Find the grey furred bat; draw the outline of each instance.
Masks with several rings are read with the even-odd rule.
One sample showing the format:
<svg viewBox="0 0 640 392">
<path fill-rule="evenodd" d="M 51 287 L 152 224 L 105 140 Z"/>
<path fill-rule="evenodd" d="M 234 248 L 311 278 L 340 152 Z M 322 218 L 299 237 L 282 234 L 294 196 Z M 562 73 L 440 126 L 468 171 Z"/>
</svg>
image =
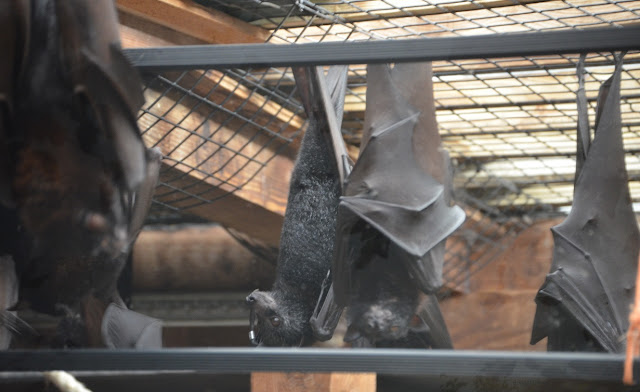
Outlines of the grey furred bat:
<svg viewBox="0 0 640 392">
<path fill-rule="evenodd" d="M 0 49 L 6 54 L 0 60 L 0 199 L 4 213 L 12 219 L 3 220 L 3 228 L 17 238 L 12 254 L 19 283 L 19 307 L 29 307 L 39 312 L 69 316 L 61 325 L 62 330 L 81 314 L 85 298 L 94 297 L 105 303 L 118 302 L 116 282 L 124 264 L 125 257 L 140 229 L 157 179 L 161 155 L 156 151 L 146 150 L 136 124 L 136 114 L 143 102 L 140 77 L 121 52 L 116 11 L 112 0 L 13 0 L 0 9 Z"/>
<path fill-rule="evenodd" d="M 548 336 L 548 351 L 596 351 L 621 352 L 624 348 L 624 337 L 627 331 L 630 308 L 633 298 L 640 241 L 640 234 L 630 198 L 622 138 L 620 104 L 620 84 L 622 68 L 622 55 L 615 55 L 615 72 L 600 88 L 597 105 L 594 137 L 591 141 L 588 121 L 586 96 L 584 92 L 584 56 L 580 58 L 579 67 L 577 160 L 573 203 L 570 213 L 564 221 L 551 229 L 554 240 L 553 259 L 550 272 L 535 298 L 537 304 L 530 344 L 534 344 Z"/>
<path fill-rule="evenodd" d="M 335 238 L 336 213 L 340 195 L 340 179 L 326 119 L 312 103 L 314 92 L 296 76 L 309 119 L 309 124 L 302 141 L 291 179 L 288 199 L 280 241 L 280 251 L 277 263 L 276 279 L 271 290 L 267 292 L 256 290 L 247 297 L 247 302 L 251 309 L 252 343 L 268 346 L 298 346 L 311 344 L 314 339 L 309 321 L 321 291 L 322 283 L 331 265 Z M 331 96 L 335 104 L 341 107 L 344 97 L 346 74 L 342 68 L 336 72 L 334 68 L 328 75 L 329 84 L 334 86 Z"/>
<path fill-rule="evenodd" d="M 360 155 L 346 181 L 338 211 L 337 240 L 332 270 L 335 301 L 339 306 L 348 306 L 349 328 L 344 340 L 351 341 L 365 340 L 365 345 L 406 340 L 409 334 L 421 334 L 426 345 L 438 348 L 451 348 L 452 344 L 434 293 L 442 284 L 442 268 L 446 238 L 464 221 L 465 213 L 451 202 L 451 174 L 448 156 L 441 148 L 433 100 L 430 63 L 394 65 L 368 65 L 367 106 Z"/>
</svg>

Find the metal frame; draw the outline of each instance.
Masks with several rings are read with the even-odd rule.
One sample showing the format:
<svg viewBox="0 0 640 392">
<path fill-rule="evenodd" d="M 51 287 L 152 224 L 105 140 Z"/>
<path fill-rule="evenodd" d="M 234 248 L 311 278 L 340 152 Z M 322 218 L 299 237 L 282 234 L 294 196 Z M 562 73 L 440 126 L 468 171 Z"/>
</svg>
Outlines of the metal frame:
<svg viewBox="0 0 640 392">
<path fill-rule="evenodd" d="M 314 43 L 293 45 L 249 44 L 235 45 L 204 45 L 135 49 L 129 49 L 124 52 L 135 66 L 143 70 L 163 70 L 242 67 L 265 67 L 406 62 L 501 57 L 529 56 L 553 53 L 557 54 L 640 49 L 640 26 L 633 27 L 510 34 L 502 34 L 444 38 L 345 42 Z"/>
<path fill-rule="evenodd" d="M 0 352 L 0 369 L 5 372 L 46 371 L 52 370 L 87 371 L 98 369 L 102 371 L 193 371 L 222 374 L 244 374 L 259 371 L 292 372 L 373 372 L 384 375 L 468 377 L 497 377 L 538 380 L 555 379 L 565 379 L 595 381 L 621 381 L 624 356 L 612 354 L 580 353 L 538 353 L 450 350 L 354 349 L 345 350 L 325 349 L 257 348 L 231 348 L 227 349 L 167 349 L 151 351 L 121 350 L 12 350 Z M 635 371 L 640 372 L 640 360 L 635 365 Z"/>
</svg>

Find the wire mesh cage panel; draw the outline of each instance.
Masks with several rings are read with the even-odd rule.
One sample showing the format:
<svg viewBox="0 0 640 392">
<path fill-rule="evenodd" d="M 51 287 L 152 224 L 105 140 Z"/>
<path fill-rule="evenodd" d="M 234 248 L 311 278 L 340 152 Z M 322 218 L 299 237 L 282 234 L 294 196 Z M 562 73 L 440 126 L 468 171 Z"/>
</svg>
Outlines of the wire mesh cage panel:
<svg viewBox="0 0 640 392">
<path fill-rule="evenodd" d="M 454 185 L 457 201 L 467 212 L 467 221 L 449 241 L 444 273 L 446 290 L 464 290 L 469 276 L 490 262 L 536 219 L 564 213 L 571 206 L 575 168 L 577 109 L 576 102 L 578 54 L 550 54 L 537 56 L 438 61 L 433 62 L 433 79 L 437 119 L 444 146 L 449 151 L 455 167 Z M 166 156 L 150 219 L 192 216 L 216 220 L 215 208 L 229 208 L 220 201 L 230 197 L 255 201 L 270 212 L 282 214 L 286 207 L 287 178 L 281 174 L 291 169 L 306 121 L 290 68 L 237 68 L 229 69 L 187 69 L 180 71 L 144 74 L 146 104 L 138 119 L 147 145 L 160 146 Z M 533 0 L 409 1 L 287 1 L 241 1 L 197 0 L 202 5 L 221 11 L 270 31 L 268 42 L 275 44 L 484 35 L 489 39 L 500 33 L 620 27 L 639 19 L 640 1 L 537 1 Z M 640 202 L 640 81 L 640 52 L 632 51 L 625 55 L 621 88 L 622 127 L 632 199 Z M 352 158 L 357 158 L 366 103 L 366 65 L 352 64 L 349 69 L 342 130 Z M 599 87 L 613 72 L 613 57 L 609 52 L 587 54 L 585 83 L 591 125 L 594 121 Z"/>
</svg>

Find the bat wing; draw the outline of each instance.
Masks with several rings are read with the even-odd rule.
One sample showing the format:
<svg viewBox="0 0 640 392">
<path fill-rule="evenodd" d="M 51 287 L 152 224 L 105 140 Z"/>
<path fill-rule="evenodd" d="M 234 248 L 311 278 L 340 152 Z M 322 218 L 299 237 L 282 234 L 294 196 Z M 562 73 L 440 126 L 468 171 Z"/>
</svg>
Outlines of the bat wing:
<svg viewBox="0 0 640 392">
<path fill-rule="evenodd" d="M 132 66 L 121 51 L 120 46 L 117 18 L 113 2 L 109 0 L 87 2 L 80 0 L 56 1 L 56 9 L 63 46 L 62 54 L 63 60 L 72 71 L 71 77 L 75 94 L 83 96 L 91 104 L 99 119 L 108 138 L 112 143 L 118 165 L 128 188 L 133 189 L 142 182 L 146 173 L 145 164 L 145 151 L 137 125 L 135 116 L 144 102 L 141 80 L 136 69 Z"/>
<path fill-rule="evenodd" d="M 131 247 L 142 229 L 152 203 L 152 199 L 158 182 L 162 158 L 163 156 L 159 148 L 146 149 L 146 174 L 142 182 L 138 187 L 133 196 L 131 216 L 130 222 L 129 237 Z"/>
<path fill-rule="evenodd" d="M 449 167 L 448 159 L 441 149 L 432 97 L 424 92 L 431 91 L 431 67 L 425 64 L 398 64 L 392 69 L 387 65 L 368 65 L 367 105 L 360 156 L 346 182 L 345 190 L 339 207 L 338 228 L 338 240 L 334 262 L 334 283 L 336 298 L 339 303 L 346 303 L 350 291 L 353 265 L 364 237 L 355 232 L 364 224 L 380 233 L 405 253 L 402 258 L 423 291 L 432 292 L 441 287 L 444 241 L 464 220 L 465 214 L 459 207 L 451 205 Z"/>
<path fill-rule="evenodd" d="M 427 328 L 421 333 L 424 337 L 425 342 L 431 347 L 435 349 L 453 349 L 453 344 L 440 309 L 438 301 L 435 295 L 427 295 L 420 305 L 416 314 L 416 315 Z"/>
<path fill-rule="evenodd" d="M 314 127 L 324 123 L 329 130 L 328 137 L 332 146 L 340 178 L 342 183 L 350 171 L 349 159 L 340 128 L 342 122 L 348 66 L 331 66 L 326 76 L 322 67 L 294 68 L 296 82 L 306 113 L 310 118 L 314 117 L 321 122 L 311 122 Z M 329 274 L 323 283 L 319 298 L 310 320 L 314 338 L 320 341 L 325 341 L 331 338 L 341 316 L 344 307 L 335 301 L 333 285 Z"/>
<path fill-rule="evenodd" d="M 15 84 L 25 53 L 29 36 L 29 28 L 30 2 L 25 0 L 17 0 L 5 3 L 0 9 L 0 49 L 3 53 L 0 63 L 0 192 L 0 201 L 6 205 L 12 205 L 11 188 L 10 184 L 11 180 L 10 168 L 11 164 L 9 152 L 7 145 L 12 126 L 11 115 L 14 103 L 13 99 Z"/>
<path fill-rule="evenodd" d="M 532 344 L 549 335 L 549 349 L 567 348 L 559 341 L 562 336 L 572 343 L 571 349 L 588 350 L 594 340 L 601 349 L 617 353 L 622 349 L 620 337 L 627 331 L 629 307 L 633 298 L 633 290 L 640 244 L 640 235 L 630 199 L 622 139 L 620 109 L 620 75 L 622 67 L 621 59 L 617 58 L 615 71 L 611 78 L 601 86 L 598 102 L 595 136 L 576 176 L 573 207 L 566 220 L 552 229 L 554 240 L 553 260 L 550 273 L 536 297 L 537 309 L 532 332 Z"/>
<path fill-rule="evenodd" d="M 162 347 L 162 325 L 159 320 L 152 318 L 111 303 L 107 308 L 104 314 L 101 328 L 103 340 L 106 346 L 110 348 L 128 348 L 153 349 Z"/>
</svg>

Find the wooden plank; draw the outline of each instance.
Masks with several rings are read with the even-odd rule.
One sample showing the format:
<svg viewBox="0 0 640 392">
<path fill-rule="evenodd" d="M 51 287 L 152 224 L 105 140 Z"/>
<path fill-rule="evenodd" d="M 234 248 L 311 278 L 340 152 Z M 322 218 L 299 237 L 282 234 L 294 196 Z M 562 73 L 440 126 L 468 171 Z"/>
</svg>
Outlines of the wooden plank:
<svg viewBox="0 0 640 392">
<path fill-rule="evenodd" d="M 117 9 L 154 22 L 209 43 L 256 43 L 265 42 L 269 36 L 268 31 L 239 20 L 223 13 L 199 5 L 189 0 L 117 0 Z"/>
<path fill-rule="evenodd" d="M 138 48 L 162 46 L 187 45 L 193 45 L 206 44 L 207 42 L 153 22 L 138 16 L 121 11 L 118 11 L 118 18 L 120 25 L 120 29 L 121 43 L 124 48 Z"/>
<path fill-rule="evenodd" d="M 546 351 L 546 343 L 541 342 L 534 346 L 529 345 L 530 335 L 536 308 L 534 299 L 548 272 L 551 261 L 553 243 L 550 228 L 563 220 L 551 219 L 538 222 L 520 233 L 510 247 L 488 266 L 471 276 L 468 286 L 470 293 L 447 298 L 441 302 L 442 311 L 456 349 L 516 350 L 529 351 Z"/>
<path fill-rule="evenodd" d="M 349 391 L 366 392 L 375 392 L 376 388 L 376 375 L 372 373 L 283 373 L 255 372 L 251 374 L 251 392 L 345 392 Z"/>
<path fill-rule="evenodd" d="M 546 340 L 533 346 L 529 344 L 536 307 L 534 300 L 537 290 L 503 290 L 481 291 L 459 296 L 450 297 L 441 302 L 441 308 L 454 345 L 455 349 L 488 350 L 546 351 Z"/>
<path fill-rule="evenodd" d="M 471 291 L 514 290 L 537 290 L 542 285 L 549 270 L 552 258 L 553 242 L 550 228 L 560 223 L 563 219 L 559 218 L 537 222 L 530 227 L 520 233 L 511 246 L 496 259 L 470 278 L 469 287 Z"/>
<path fill-rule="evenodd" d="M 375 392 L 377 387 L 376 380 L 376 373 L 332 373 L 330 381 L 330 392 Z"/>
</svg>

